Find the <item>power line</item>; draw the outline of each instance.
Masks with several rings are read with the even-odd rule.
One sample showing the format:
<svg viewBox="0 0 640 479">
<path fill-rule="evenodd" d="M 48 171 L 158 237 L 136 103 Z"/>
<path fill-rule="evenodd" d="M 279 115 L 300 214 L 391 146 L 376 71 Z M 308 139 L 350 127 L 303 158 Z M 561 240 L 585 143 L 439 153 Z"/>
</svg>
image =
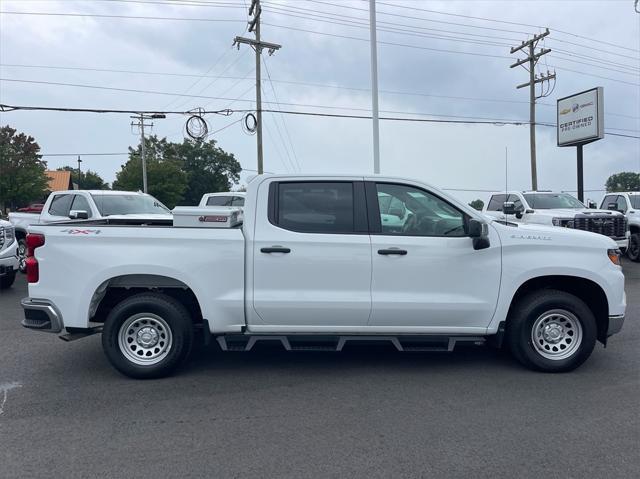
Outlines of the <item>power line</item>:
<svg viewBox="0 0 640 479">
<path fill-rule="evenodd" d="M 78 17 L 108 18 L 117 19 L 157 20 L 178 21 L 213 22 L 244 23 L 244 20 L 232 19 L 193 18 L 177 17 L 136 16 L 128 15 L 103 14 L 83 13 L 70 13 L 48 12 L 36 12 L 14 11 L 0 11 L 0 14 L 13 15 L 36 16 Z"/>
</svg>

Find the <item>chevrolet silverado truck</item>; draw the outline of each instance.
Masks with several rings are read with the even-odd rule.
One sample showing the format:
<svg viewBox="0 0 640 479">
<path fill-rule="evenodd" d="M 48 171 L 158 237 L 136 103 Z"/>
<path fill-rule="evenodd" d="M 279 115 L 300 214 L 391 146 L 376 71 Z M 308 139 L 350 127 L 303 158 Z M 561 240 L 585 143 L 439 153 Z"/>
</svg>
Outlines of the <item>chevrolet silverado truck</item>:
<svg viewBox="0 0 640 479">
<path fill-rule="evenodd" d="M 0 219 L 0 290 L 9 288 L 13 285 L 18 267 L 17 245 L 14 227 L 7 221 Z"/>
<path fill-rule="evenodd" d="M 227 208 L 187 208 L 194 222 L 177 221 L 181 214 L 174 209 L 174 224 L 124 225 L 114 218 L 32 226 L 27 237 L 29 297 L 22 301 L 25 328 L 60 334 L 62 339 L 73 340 L 101 332 L 103 350 L 114 368 L 131 377 L 145 378 L 166 376 L 189 356 L 196 333 L 204 332 L 204 341 L 214 339 L 224 351 L 248 350 L 261 341 L 276 341 L 288 350 L 339 350 L 353 342 L 388 342 L 401 351 L 451 350 L 459 343 L 506 345 L 521 364 L 540 371 L 557 372 L 574 370 L 590 356 L 597 340 L 603 343 L 623 326 L 626 303 L 623 275 L 616 243 L 606 236 L 572 229 L 495 222 L 444 192 L 418 181 L 386 177 L 261 175 L 249 181 L 242 224 L 238 220 L 238 211 Z M 381 221 L 397 208 L 381 213 L 380 203 L 391 197 L 402 203 L 403 227 Z"/>
<path fill-rule="evenodd" d="M 504 221 L 538 225 L 547 225 L 593 232 L 607 236 L 614 240 L 619 248 L 623 251 L 627 249 L 629 241 L 629 228 L 625 216 L 617 211 L 590 209 L 577 199 L 568 193 L 545 191 L 512 191 L 492 194 L 489 200 L 483 209 L 484 214 L 499 220 Z"/>
<path fill-rule="evenodd" d="M 626 252 L 629 259 L 635 262 L 640 262 L 640 192 L 620 192 L 618 193 L 610 193 L 605 196 L 600 207 L 602 209 L 613 210 L 626 215 L 627 220 L 630 232 L 629 245 Z"/>
<path fill-rule="evenodd" d="M 138 192 L 103 190 L 70 190 L 53 192 L 49 195 L 40 213 L 29 213 L 25 212 L 9 213 L 9 221 L 14 225 L 18 244 L 19 268 L 22 272 L 26 272 L 26 237 L 29 226 L 36 224 L 42 224 L 79 219 L 96 219 L 114 216 L 126 218 L 130 220 L 147 219 L 156 219 L 171 220 L 170 210 L 152 196 L 144 193 Z"/>
</svg>

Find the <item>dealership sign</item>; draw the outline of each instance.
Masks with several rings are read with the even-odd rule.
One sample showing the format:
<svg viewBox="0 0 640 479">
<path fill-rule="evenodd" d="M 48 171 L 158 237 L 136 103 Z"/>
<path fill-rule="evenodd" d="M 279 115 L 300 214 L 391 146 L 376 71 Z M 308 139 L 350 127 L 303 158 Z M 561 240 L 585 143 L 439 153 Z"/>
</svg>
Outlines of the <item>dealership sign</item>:
<svg viewBox="0 0 640 479">
<path fill-rule="evenodd" d="M 584 144 L 604 138 L 604 121 L 603 88 L 599 87 L 557 100 L 557 146 L 573 146 Z"/>
</svg>

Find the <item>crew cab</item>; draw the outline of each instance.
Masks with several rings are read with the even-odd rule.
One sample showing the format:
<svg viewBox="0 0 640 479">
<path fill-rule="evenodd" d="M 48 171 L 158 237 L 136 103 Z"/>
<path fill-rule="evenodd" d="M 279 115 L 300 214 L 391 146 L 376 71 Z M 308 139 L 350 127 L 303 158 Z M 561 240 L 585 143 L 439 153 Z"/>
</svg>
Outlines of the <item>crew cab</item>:
<svg viewBox="0 0 640 479">
<path fill-rule="evenodd" d="M 216 193 L 205 193 L 202 197 L 199 204 L 200 207 L 211 206 L 224 206 L 243 207 L 244 205 L 246 194 L 245 192 L 218 192 Z"/>
<path fill-rule="evenodd" d="M 630 232 L 629 243 L 627 250 L 627 256 L 633 261 L 640 262 L 640 192 L 620 192 L 616 193 L 608 193 L 603 199 L 600 208 L 608 210 L 617 211 L 622 214 L 625 214 L 628 222 Z"/>
<path fill-rule="evenodd" d="M 10 288 L 14 282 L 18 266 L 17 243 L 15 236 L 15 231 L 13 225 L 7 221 L 0 219 L 0 290 Z"/>
<path fill-rule="evenodd" d="M 171 220 L 170 210 L 152 196 L 144 193 L 138 192 L 103 190 L 70 190 L 53 192 L 49 195 L 39 214 L 22 212 L 14 213 L 9 213 L 9 221 L 14 225 L 18 244 L 19 266 L 21 271 L 25 272 L 26 246 L 26 234 L 31 225 L 42 224 L 79 219 L 98 219 L 117 215 L 132 220 L 147 219 Z"/>
<path fill-rule="evenodd" d="M 186 208 L 198 227 L 176 220 L 182 213 L 174 209 L 174 225 L 148 224 L 135 227 L 112 218 L 33 226 L 27 238 L 29 297 L 22 301 L 25 328 L 59 334 L 68 341 L 101 332 L 104 352 L 114 368 L 131 377 L 146 378 L 167 375 L 189 355 L 196 331 L 203 332 L 205 341 L 215 338 L 222 350 L 249 350 L 260 341 L 276 341 L 289 350 L 339 350 L 353 342 L 389 342 L 402 351 L 452 350 L 457 343 L 505 345 L 522 364 L 537 370 L 553 372 L 573 370 L 589 357 L 597 340 L 603 343 L 623 326 L 626 303 L 620 253 L 615 242 L 606 236 L 570 229 L 496 222 L 435 187 L 413 180 L 376 176 L 336 176 L 260 175 L 249 181 L 242 224 L 237 222 L 237 208 Z M 403 215 L 402 226 L 384 224 L 385 215 Z M 399 211 L 380 211 L 389 196 Z"/>
<path fill-rule="evenodd" d="M 623 215 L 617 211 L 590 209 L 577 199 L 568 193 L 545 191 L 510 191 L 492 194 L 489 200 L 483 209 L 483 214 L 502 221 L 540 225 L 556 226 L 593 232 L 607 236 L 614 240 L 620 250 L 627 250 L 629 239 L 629 231 L 627 221 Z"/>
</svg>

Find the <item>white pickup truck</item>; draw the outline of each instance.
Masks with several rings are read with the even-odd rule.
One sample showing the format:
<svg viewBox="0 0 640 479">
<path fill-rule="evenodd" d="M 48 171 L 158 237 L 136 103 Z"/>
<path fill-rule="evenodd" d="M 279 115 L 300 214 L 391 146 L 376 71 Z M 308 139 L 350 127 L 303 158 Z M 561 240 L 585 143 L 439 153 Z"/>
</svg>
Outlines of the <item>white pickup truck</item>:
<svg viewBox="0 0 640 479">
<path fill-rule="evenodd" d="M 484 214 L 501 221 L 505 221 L 528 224 L 555 226 L 593 232 L 607 236 L 614 240 L 619 248 L 623 251 L 627 249 L 629 240 L 629 230 L 627 221 L 623 214 L 616 211 L 591 209 L 586 207 L 583 203 L 568 193 L 545 191 L 511 191 L 492 194 L 489 200 L 482 210 Z"/>
<path fill-rule="evenodd" d="M 21 271 L 25 272 L 26 246 L 26 236 L 29 226 L 37 224 L 43 224 L 80 219 L 95 219 L 116 216 L 132 220 L 145 219 L 156 219 L 171 220 L 170 210 L 152 196 L 144 193 L 138 192 L 103 190 L 70 190 L 53 192 L 49 195 L 40 213 L 9 213 L 9 221 L 14 225 L 18 244 L 19 267 Z"/>
<path fill-rule="evenodd" d="M 0 219 L 0 290 L 10 288 L 14 282 L 18 266 L 17 244 L 14 227 L 8 222 Z"/>
<path fill-rule="evenodd" d="M 203 210 L 196 218 L 200 227 L 124 226 L 114 219 L 33 226 L 27 238 L 29 297 L 22 300 L 27 328 L 61 334 L 66 341 L 101 332 L 103 348 L 113 367 L 137 379 L 167 375 L 189 355 L 196 329 L 204 330 L 205 340 L 214 337 L 223 350 L 250 350 L 257 341 L 278 341 L 287 349 L 341 349 L 352 341 L 389 341 L 399 350 L 450 350 L 459 342 L 506 344 L 520 363 L 538 370 L 554 372 L 573 370 L 589 357 L 597 339 L 603 343 L 622 328 L 626 304 L 620 254 L 614 241 L 605 236 L 570 229 L 497 223 L 436 188 L 411 180 L 384 177 L 261 175 L 249 182 L 242 224 L 235 226 L 224 217 L 229 208 Z M 402 227 L 384 225 L 378 198 L 397 198 L 406 217 Z"/>
<path fill-rule="evenodd" d="M 640 262 L 640 192 L 620 192 L 616 193 L 609 193 L 603 199 L 600 208 L 603 209 L 617 211 L 622 214 L 625 214 L 628 222 L 630 232 L 629 245 L 627 249 L 627 256 L 633 261 Z"/>
</svg>

